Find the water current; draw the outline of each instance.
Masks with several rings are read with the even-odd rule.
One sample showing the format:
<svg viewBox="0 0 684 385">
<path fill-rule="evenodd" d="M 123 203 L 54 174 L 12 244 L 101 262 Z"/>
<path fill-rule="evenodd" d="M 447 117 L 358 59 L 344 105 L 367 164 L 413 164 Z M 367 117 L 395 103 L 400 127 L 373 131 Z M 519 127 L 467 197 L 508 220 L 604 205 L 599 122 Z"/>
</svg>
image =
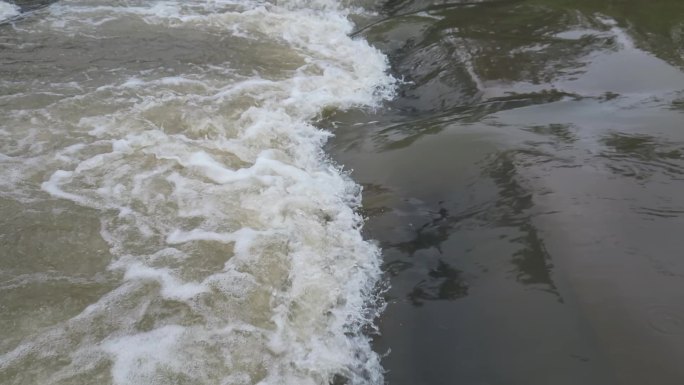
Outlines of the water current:
<svg viewBox="0 0 684 385">
<path fill-rule="evenodd" d="M 122 384 L 519 385 L 681 385 L 684 381 L 684 78 L 684 3 L 679 0 L 358 0 L 114 0 L 0 1 L 0 384 Z"/>
<path fill-rule="evenodd" d="M 356 212 L 361 189 L 321 151 L 330 133 L 312 125 L 323 111 L 361 106 L 372 107 L 391 97 L 395 81 L 387 72 L 387 58 L 361 38 L 353 39 L 350 13 L 365 11 L 332 1 L 60 1 L 18 16 L 19 7 L 2 3 L 6 24 L 2 26 L 0 79 L 2 250 L 1 264 L 0 383 L 7 384 L 325 384 L 336 378 L 354 383 L 379 383 L 383 373 L 365 332 L 382 304 L 375 299 L 380 271 L 379 249 L 361 237 L 362 217 Z"/>
</svg>

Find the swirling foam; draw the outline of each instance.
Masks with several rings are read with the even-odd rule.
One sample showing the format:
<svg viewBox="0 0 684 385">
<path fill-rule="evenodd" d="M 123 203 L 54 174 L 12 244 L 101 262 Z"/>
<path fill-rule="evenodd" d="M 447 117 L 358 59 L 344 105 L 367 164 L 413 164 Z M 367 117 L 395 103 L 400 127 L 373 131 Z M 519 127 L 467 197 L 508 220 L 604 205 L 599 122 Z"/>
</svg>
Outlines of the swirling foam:
<svg viewBox="0 0 684 385">
<path fill-rule="evenodd" d="M 354 210 L 359 205 L 360 188 L 327 159 L 321 148 L 331 134 L 310 124 L 324 109 L 374 105 L 392 96 L 393 80 L 386 72 L 386 58 L 366 42 L 348 37 L 353 28 L 344 10 L 333 1 L 249 2 L 123 2 L 104 7 L 99 2 L 63 2 L 53 8 L 44 20 L 24 27 L 27 33 L 39 36 L 61 33 L 76 39 L 114 39 L 133 27 L 153 37 L 199 35 L 197 43 L 230 38 L 257 61 L 261 52 L 274 56 L 253 68 L 236 57 L 220 66 L 191 59 L 175 68 L 146 68 L 137 61 L 96 72 L 100 79 L 78 82 L 66 75 L 45 85 L 33 108 L 24 108 L 21 101 L 37 96 L 30 86 L 5 98 L 11 109 L 4 114 L 3 135 L 12 139 L 12 147 L 4 147 L 3 197 L 24 202 L 37 202 L 45 192 L 56 202 L 65 200 L 84 210 L 95 210 L 101 221 L 101 237 L 109 244 L 111 257 L 107 278 L 112 289 L 74 316 L 25 337 L 19 344 L 0 356 L 0 373 L 26 372 L 25 381 L 56 384 L 106 377 L 114 384 L 218 383 L 225 384 L 328 384 L 337 375 L 354 384 L 381 384 L 383 376 L 379 361 L 362 329 L 371 323 L 376 309 L 370 307 L 379 275 L 380 251 L 360 235 L 362 219 Z M 40 192 L 31 182 L 43 174 Z"/>
<path fill-rule="evenodd" d="M 0 1 L 0 22 L 1 22 L 16 16 L 19 15 L 20 11 L 19 7 L 13 4 L 5 2 Z"/>
</svg>

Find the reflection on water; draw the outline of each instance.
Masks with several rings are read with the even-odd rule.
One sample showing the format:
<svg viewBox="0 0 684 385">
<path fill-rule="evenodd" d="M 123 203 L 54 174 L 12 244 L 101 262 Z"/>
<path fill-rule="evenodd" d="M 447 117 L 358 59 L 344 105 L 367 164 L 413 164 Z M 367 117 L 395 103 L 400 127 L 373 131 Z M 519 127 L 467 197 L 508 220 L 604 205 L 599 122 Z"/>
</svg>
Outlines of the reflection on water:
<svg viewBox="0 0 684 385">
<path fill-rule="evenodd" d="M 514 241 L 521 243 L 524 247 L 513 254 L 513 262 L 517 268 L 517 278 L 521 283 L 529 285 L 540 284 L 545 286 L 550 293 L 558 294 L 557 290 L 551 278 L 552 265 L 548 262 L 550 257 L 536 228 L 530 225 L 526 225 L 521 228 L 525 235 L 515 239 Z"/>
<path fill-rule="evenodd" d="M 454 217 L 450 216 L 447 209 L 441 208 L 434 214 L 435 218 L 424 224 L 415 230 L 415 236 L 411 239 L 407 241 L 398 243 L 390 246 L 398 249 L 409 256 L 413 256 L 418 250 L 434 248 L 441 254 L 442 252 L 441 244 L 447 240 L 455 225 L 459 223 L 461 220 L 466 219 L 469 215 L 461 215 Z"/>
<path fill-rule="evenodd" d="M 385 270 L 392 286 L 388 293 L 389 304 L 376 343 L 378 351 L 392 350 L 384 360 L 389 384 L 515 384 L 536 385 L 681 384 L 684 341 L 682 330 L 684 291 L 681 230 L 684 223 L 683 173 L 684 169 L 683 58 L 684 3 L 676 0 L 615 0 L 444 1 L 401 0 L 384 2 L 382 16 L 358 31 L 390 55 L 394 72 L 405 80 L 398 98 L 374 113 L 336 113 L 328 118 L 336 126 L 333 150 L 339 161 L 354 170 L 351 176 L 370 187 L 364 191 L 368 236 L 378 240 L 384 250 Z M 348 121 L 369 123 L 350 127 Z"/>
<path fill-rule="evenodd" d="M 414 112 L 409 112 L 402 122 L 380 130 L 374 137 L 380 151 L 394 150 L 409 146 L 423 136 L 437 134 L 441 132 L 451 124 L 466 124 L 478 122 L 493 113 L 533 105 L 549 103 L 569 98 L 577 100 L 582 97 L 554 90 L 543 90 L 538 92 L 519 94 L 513 93 L 507 96 L 495 97 L 471 105 L 459 106 L 445 109 L 446 111 L 435 112 L 428 115 L 415 114 Z"/>
<path fill-rule="evenodd" d="M 518 170 L 526 166 L 516 163 L 516 156 L 522 156 L 528 159 L 537 154 L 516 152 L 506 152 L 498 154 L 490 165 L 485 169 L 499 189 L 499 197 L 494 205 L 497 218 L 493 223 L 499 226 L 516 228 L 520 234 L 510 240 L 521 247 L 512 253 L 512 262 L 515 267 L 516 280 L 521 283 L 527 285 L 541 285 L 543 289 L 556 295 L 560 296 L 552 279 L 552 265 L 543 241 L 531 218 L 531 210 L 534 206 L 534 194 L 520 179 Z"/>
<path fill-rule="evenodd" d="M 407 296 L 415 306 L 422 306 L 424 300 L 454 300 L 467 295 L 468 291 L 468 284 L 462 280 L 462 272 L 452 267 L 440 259 L 436 268 L 430 270 L 427 278 L 420 281 Z"/>
<path fill-rule="evenodd" d="M 465 7 L 433 8 L 421 13 L 399 18 L 388 19 L 385 24 L 371 29 L 367 34 L 375 40 L 391 45 L 397 29 L 406 29 L 406 26 L 391 28 L 395 25 L 408 23 L 416 26 L 413 37 L 403 40 L 403 45 L 394 51 L 396 62 L 395 68 L 410 84 L 402 90 L 402 97 L 396 103 L 396 109 L 412 113 L 420 112 L 433 114 L 438 111 L 452 110 L 456 106 L 480 104 L 484 101 L 499 102 L 500 107 L 519 107 L 521 103 L 541 103 L 556 100 L 570 94 L 546 85 L 558 79 L 578 77 L 583 71 L 588 54 L 596 50 L 617 50 L 615 37 L 604 32 L 608 27 L 593 19 L 587 20 L 579 16 L 545 7 L 524 7 L 517 2 L 492 3 L 487 7 Z M 579 33 L 574 36 L 556 36 L 567 30 L 568 23 L 579 31 L 596 26 L 602 29 L 585 34 Z M 505 86 L 513 82 L 526 83 L 522 90 Z M 534 85 L 545 85 L 541 89 Z"/>
<path fill-rule="evenodd" d="M 572 127 L 566 124 L 552 124 L 548 125 L 533 126 L 528 129 L 537 134 L 543 135 L 547 135 L 560 142 L 566 144 L 571 144 L 577 141 L 578 139 L 575 133 L 573 132 Z"/>
<path fill-rule="evenodd" d="M 416 305 L 421 305 L 426 300 L 452 300 L 467 296 L 468 284 L 462 271 L 456 267 L 459 263 L 459 256 L 450 254 L 449 242 L 455 233 L 467 231 L 487 231 L 492 228 L 505 231 L 506 235 L 498 238 L 497 242 L 512 250 L 508 265 L 519 283 L 533 286 L 560 296 L 552 279 L 552 266 L 549 255 L 533 221 L 534 212 L 533 193 L 518 174 L 518 170 L 526 165 L 518 163 L 517 158 L 529 158 L 534 155 L 547 156 L 542 153 L 536 154 L 532 151 L 508 151 L 498 153 L 491 159 L 486 159 L 483 177 L 494 183 L 492 193 L 487 201 L 469 207 L 465 210 L 451 212 L 446 206 L 454 203 L 439 201 L 435 210 L 419 208 L 419 217 L 427 219 L 424 223 L 417 225 L 410 224 L 399 242 L 382 242 L 384 250 L 398 253 L 403 258 L 387 261 L 386 268 L 389 274 L 395 276 L 418 265 L 428 273 L 415 278 L 416 282 L 405 295 Z M 392 190 L 371 184 L 366 190 L 366 213 L 378 217 L 392 211 L 391 207 L 383 206 L 376 207 L 380 195 L 392 195 Z M 483 187 L 477 186 L 475 190 Z"/>
<path fill-rule="evenodd" d="M 643 134 L 632 134 L 610 133 L 602 139 L 607 149 L 601 154 L 610 160 L 609 167 L 612 171 L 621 176 L 644 180 L 654 175 L 665 175 L 673 179 L 682 180 L 684 173 L 684 160 L 682 144 L 660 144 L 658 138 Z"/>
<path fill-rule="evenodd" d="M 415 306 L 422 306 L 425 300 L 454 300 L 466 296 L 468 292 L 468 285 L 463 276 L 463 272 L 453 267 L 442 258 L 437 258 L 436 266 L 430 269 L 426 277 L 418 281 L 406 296 Z M 444 207 L 433 213 L 434 218 L 416 229 L 412 239 L 398 243 L 384 246 L 388 249 L 394 249 L 409 257 L 413 257 L 419 250 L 434 249 L 440 256 L 443 254 L 442 243 L 447 241 L 455 226 L 465 220 L 474 216 L 476 212 L 452 217 Z M 402 271 L 412 267 L 413 263 L 401 260 L 387 263 L 386 269 L 390 274 L 397 275 Z"/>
</svg>

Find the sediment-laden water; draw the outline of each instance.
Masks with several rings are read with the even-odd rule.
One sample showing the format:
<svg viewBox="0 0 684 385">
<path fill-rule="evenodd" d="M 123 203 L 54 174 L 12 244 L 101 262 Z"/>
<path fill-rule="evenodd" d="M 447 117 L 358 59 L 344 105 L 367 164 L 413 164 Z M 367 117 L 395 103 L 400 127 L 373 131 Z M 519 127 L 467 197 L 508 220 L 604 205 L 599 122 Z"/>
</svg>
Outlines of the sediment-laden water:
<svg viewBox="0 0 684 385">
<path fill-rule="evenodd" d="M 321 151 L 330 133 L 313 125 L 323 111 L 375 106 L 392 95 L 395 80 L 387 74 L 387 58 L 361 38 L 352 38 L 351 12 L 363 19 L 364 9 L 334 1 L 65 1 L 49 4 L 26 4 L 22 15 L 18 6 L 2 3 L 1 13 L 8 22 L 0 26 L 0 293 L 0 384 L 328 384 L 331 380 L 379 384 L 383 374 L 365 331 L 382 305 L 375 298 L 380 271 L 379 249 L 361 237 L 362 217 L 356 212 L 361 189 Z"/>
</svg>

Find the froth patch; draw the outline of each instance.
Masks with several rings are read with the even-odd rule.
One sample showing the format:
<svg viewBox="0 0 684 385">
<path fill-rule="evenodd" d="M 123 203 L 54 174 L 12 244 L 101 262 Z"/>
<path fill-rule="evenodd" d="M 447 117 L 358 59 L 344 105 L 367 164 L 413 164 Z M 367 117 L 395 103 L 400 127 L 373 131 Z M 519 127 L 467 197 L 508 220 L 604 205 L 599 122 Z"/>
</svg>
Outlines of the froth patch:
<svg viewBox="0 0 684 385">
<path fill-rule="evenodd" d="M 97 366 L 104 354 L 109 360 L 114 384 L 167 383 L 180 379 L 202 383 L 327 385 L 336 374 L 345 375 L 352 384 L 382 384 L 382 370 L 363 328 L 371 323 L 376 309 L 369 308 L 380 273 L 380 251 L 361 237 L 362 217 L 355 211 L 360 201 L 360 188 L 327 159 L 321 148 L 331 134 L 309 123 L 324 109 L 375 106 L 392 94 L 394 80 L 386 74 L 387 59 L 364 40 L 350 38 L 351 24 L 337 2 L 320 0 L 252 4 L 223 2 L 164 2 L 126 7 L 89 6 L 87 2 L 57 4 L 51 11 L 50 29 L 105 37 L 132 18 L 173 37 L 177 27 L 197 28 L 223 36 L 223 31 L 238 30 L 266 49 L 277 47 L 297 58 L 294 66 L 272 74 L 237 75 L 229 70 L 213 72 L 211 76 L 196 67 L 172 74 L 159 68 L 137 73 L 112 71 L 114 79 L 88 85 L 78 100 L 65 100 L 25 115 L 50 115 L 50 127 L 70 139 L 67 144 L 40 159 L 49 164 L 43 172 L 42 190 L 54 198 L 65 199 L 99 213 L 102 236 L 109 244 L 118 286 L 76 317 L 55 326 L 50 332 L 28 338 L 32 351 L 50 345 L 53 358 L 81 357 L 84 367 L 73 364 L 60 376 L 37 383 L 68 382 L 66 375 Z M 17 367 L 42 370 L 43 359 L 17 349 Z M 85 115 L 79 118 L 71 116 L 75 110 Z M 101 355 L 91 359 L 89 353 L 97 351 Z"/>
<path fill-rule="evenodd" d="M 103 349 L 113 357 L 112 376 L 115 384 L 119 385 L 130 384 L 159 384 L 159 369 L 164 367 L 175 368 L 180 368 L 184 366 L 182 348 L 179 344 L 184 332 L 184 328 L 177 325 L 169 325 L 148 332 L 111 339 L 102 344 Z"/>
<path fill-rule="evenodd" d="M 0 22 L 1 22 L 16 16 L 20 14 L 20 8 L 16 5 L 1 1 L 0 2 Z"/>
</svg>

